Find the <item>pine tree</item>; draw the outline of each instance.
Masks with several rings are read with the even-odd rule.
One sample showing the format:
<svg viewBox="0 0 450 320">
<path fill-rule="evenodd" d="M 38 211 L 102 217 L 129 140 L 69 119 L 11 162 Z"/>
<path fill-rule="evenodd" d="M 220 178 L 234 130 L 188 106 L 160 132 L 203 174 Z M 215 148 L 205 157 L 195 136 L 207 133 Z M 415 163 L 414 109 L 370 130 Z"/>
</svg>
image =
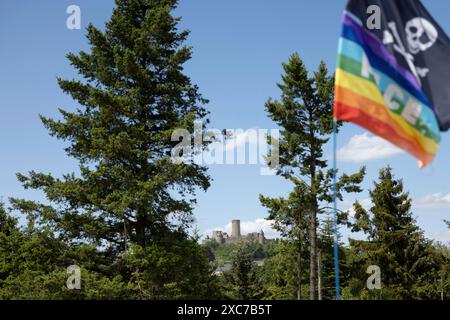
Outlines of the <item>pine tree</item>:
<svg viewBox="0 0 450 320">
<path fill-rule="evenodd" d="M 14 258 L 14 254 L 17 250 L 15 249 L 21 244 L 22 236 L 17 226 L 17 220 L 10 216 L 7 211 L 4 207 L 4 204 L 0 202 L 0 283 L 7 279 L 17 266 L 13 264 Z"/>
<path fill-rule="evenodd" d="M 327 300 L 331 300 L 335 298 L 335 287 L 334 264 L 334 222 L 332 218 L 327 218 L 323 220 L 318 236 L 318 245 L 320 252 L 320 257 L 322 268 L 321 272 L 322 276 L 322 299 Z M 341 274 L 340 273 L 341 286 L 345 286 L 345 282 L 343 281 L 345 269 L 342 262 L 345 261 L 345 253 L 343 245 L 340 241 L 340 234 L 338 234 L 339 248 L 339 259 Z"/>
<path fill-rule="evenodd" d="M 227 283 L 228 290 L 232 298 L 238 300 L 253 300 L 260 299 L 263 294 L 263 289 L 257 271 L 257 266 L 253 261 L 246 244 L 241 244 L 234 253 L 232 261 L 232 267 L 229 273 L 225 273 L 225 280 Z"/>
<path fill-rule="evenodd" d="M 281 224 L 290 225 L 295 221 L 302 221 L 306 216 L 308 220 L 309 246 L 310 299 L 317 300 L 317 240 L 318 214 L 326 212 L 328 203 L 332 202 L 332 186 L 333 170 L 326 170 L 327 162 L 323 157 L 323 148 L 329 140 L 329 136 L 332 132 L 333 122 L 332 110 L 333 104 L 334 77 L 329 75 L 325 64 L 321 63 L 318 69 L 311 77 L 298 54 L 293 54 L 287 63 L 283 64 L 285 74 L 282 77 L 283 82 L 277 86 L 281 89 L 281 101 L 269 99 L 265 106 L 269 117 L 282 128 L 279 144 L 279 153 L 280 157 L 277 174 L 294 184 L 294 193 L 291 197 L 297 198 L 289 207 L 297 211 L 293 214 L 290 210 L 278 212 L 274 218 Z M 344 174 L 338 180 L 338 198 L 342 199 L 342 192 L 361 192 L 359 185 L 362 181 L 365 174 L 364 168 L 357 173 L 349 176 Z M 279 211 L 275 202 L 280 200 L 261 197 L 261 200 L 266 207 Z M 268 137 L 269 143 L 274 138 Z"/>
<path fill-rule="evenodd" d="M 424 288 L 435 282 L 433 274 L 437 274 L 440 269 L 440 264 L 433 257 L 431 242 L 425 239 L 411 212 L 411 200 L 408 194 L 403 191 L 403 182 L 394 178 L 390 166 L 380 170 L 379 178 L 370 194 L 373 205 L 368 213 L 359 203 L 355 203 L 355 223 L 351 231 L 362 231 L 367 234 L 367 241 L 352 240 L 351 244 L 359 258 L 355 263 L 360 265 L 364 272 L 369 265 L 376 265 L 380 267 L 381 271 L 384 298 L 395 299 L 406 299 L 417 298 L 421 295 L 420 291 L 430 289 Z M 431 299 L 432 294 L 428 291 L 428 295 Z"/>
<path fill-rule="evenodd" d="M 127 270 L 121 261 L 123 254 L 170 250 L 173 244 L 183 247 L 180 241 L 189 241 L 186 232 L 191 223 L 196 190 L 209 188 L 209 178 L 205 168 L 194 164 L 173 162 L 170 157 L 172 150 L 178 142 L 171 139 L 174 129 L 184 129 L 194 132 L 194 121 L 203 121 L 205 126 L 207 113 L 204 106 L 207 102 L 183 72 L 183 64 L 191 58 L 192 50 L 183 44 L 190 32 L 177 30 L 179 19 L 170 14 L 177 4 L 177 0 L 116 0 L 116 6 L 104 32 L 91 25 L 86 29 L 91 52 L 70 53 L 66 57 L 77 70 L 81 79 L 66 80 L 58 79 L 59 87 L 80 105 L 74 112 L 60 109 L 61 119 L 52 119 L 41 116 L 41 120 L 51 135 L 68 143 L 67 154 L 78 161 L 80 172 L 67 174 L 60 178 L 32 171 L 27 175 L 17 174 L 24 187 L 43 191 L 50 205 L 19 199 L 11 199 L 13 208 L 27 214 L 36 227 L 49 227 L 62 240 L 76 248 L 93 248 L 92 255 L 83 262 L 97 271 L 110 276 L 121 273 L 130 281 L 135 270 Z M 183 271 L 186 277 L 191 273 Z"/>
</svg>

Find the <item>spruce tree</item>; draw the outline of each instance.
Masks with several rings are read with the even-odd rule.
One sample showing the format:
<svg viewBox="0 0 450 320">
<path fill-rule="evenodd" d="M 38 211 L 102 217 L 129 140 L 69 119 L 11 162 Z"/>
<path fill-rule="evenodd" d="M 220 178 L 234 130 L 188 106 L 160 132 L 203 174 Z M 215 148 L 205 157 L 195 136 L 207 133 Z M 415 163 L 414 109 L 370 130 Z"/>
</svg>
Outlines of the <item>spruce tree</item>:
<svg viewBox="0 0 450 320">
<path fill-rule="evenodd" d="M 332 193 L 333 169 L 327 169 L 327 161 L 323 156 L 324 146 L 328 143 L 333 126 L 332 106 L 333 108 L 334 77 L 329 75 L 325 64 L 321 63 L 315 73 L 310 76 L 300 56 L 296 53 L 290 57 L 288 62 L 283 64 L 284 74 L 281 82 L 278 86 L 281 91 L 281 101 L 269 99 L 265 106 L 268 116 L 281 127 L 281 135 L 279 143 L 279 154 L 280 158 L 277 173 L 294 184 L 294 194 L 289 197 L 296 198 L 287 211 L 278 211 L 278 199 L 261 198 L 263 205 L 278 212 L 275 217 L 272 213 L 269 217 L 277 219 L 280 224 L 289 225 L 296 222 L 304 221 L 304 214 L 308 220 L 309 260 L 309 280 L 310 299 L 317 300 L 317 242 L 318 214 L 328 211 L 327 206 L 333 199 Z M 343 192 L 361 192 L 359 185 L 362 181 L 366 170 L 363 168 L 357 173 L 349 176 L 344 174 L 340 177 L 337 185 L 338 191 L 338 198 L 342 200 Z M 269 143 L 274 138 L 268 137 Z M 302 228 L 301 224 L 296 228 Z"/>
<path fill-rule="evenodd" d="M 368 213 L 359 203 L 355 203 L 355 222 L 351 231 L 357 232 L 362 231 L 368 236 L 366 241 L 351 240 L 351 244 L 359 258 L 355 263 L 360 265 L 363 273 L 369 265 L 377 265 L 381 268 L 383 297 L 391 299 L 407 299 L 416 298 L 424 288 L 435 281 L 432 275 L 440 271 L 440 265 L 433 257 L 431 242 L 426 240 L 423 235 L 423 231 L 417 226 L 411 211 L 411 200 L 408 193 L 404 192 L 402 180 L 396 180 L 393 175 L 391 167 L 380 169 L 379 178 L 370 194 L 372 205 Z"/>
<path fill-rule="evenodd" d="M 191 58 L 192 49 L 184 44 L 189 32 L 176 28 L 180 19 L 171 15 L 177 4 L 177 0 L 116 0 L 116 7 L 103 32 L 90 24 L 86 30 L 91 52 L 70 53 L 66 57 L 81 76 L 70 80 L 58 79 L 59 87 L 77 102 L 76 110 L 59 109 L 61 116 L 58 120 L 40 116 L 50 135 L 67 142 L 66 154 L 79 162 L 79 173 L 72 173 L 59 177 L 34 171 L 17 175 L 24 187 L 43 191 L 49 204 L 11 198 L 13 208 L 28 215 L 37 227 L 50 228 L 61 240 L 75 248 L 89 246 L 92 255 L 84 261 L 97 271 L 112 276 L 122 271 L 126 281 L 138 278 L 133 275 L 139 268 L 124 271 L 124 254 L 171 250 L 173 242 L 178 249 L 191 244 L 178 244 L 188 239 L 186 231 L 192 221 L 192 211 L 197 190 L 206 190 L 211 183 L 205 167 L 190 163 L 180 163 L 171 161 L 171 151 L 179 141 L 172 141 L 172 133 L 177 129 L 186 129 L 193 133 L 195 120 L 207 123 L 206 101 L 197 88 L 183 72 L 183 65 Z M 199 253 L 197 263 L 203 263 L 203 256 Z M 189 270 L 183 270 L 184 276 L 190 276 Z M 164 285 L 156 275 L 155 282 Z M 74 259 L 82 259 L 75 254 Z"/>
<path fill-rule="evenodd" d="M 322 221 L 322 225 L 319 229 L 318 240 L 318 245 L 320 252 L 321 270 L 320 270 L 322 281 L 322 300 L 331 300 L 335 298 L 335 287 L 334 264 L 334 222 L 332 218 L 327 217 Z M 344 262 L 346 258 L 343 243 L 340 242 L 341 236 L 338 232 L 339 250 L 339 262 L 341 274 L 340 275 L 340 282 L 342 287 L 345 286 L 346 274 L 345 266 Z"/>
<path fill-rule="evenodd" d="M 235 252 L 234 252 L 232 260 L 232 269 L 227 273 L 225 273 L 225 277 L 226 285 L 231 298 L 238 300 L 253 300 L 260 299 L 263 294 L 263 288 L 260 281 L 256 264 L 252 260 L 252 258 L 248 248 L 245 244 L 240 244 Z"/>
<path fill-rule="evenodd" d="M 16 248 L 20 245 L 22 239 L 22 235 L 17 226 L 17 220 L 10 216 L 7 211 L 4 207 L 4 204 L 0 202 L 0 283 L 6 280 L 15 269 L 17 266 L 13 264 L 14 258 L 14 253 L 16 252 Z"/>
</svg>

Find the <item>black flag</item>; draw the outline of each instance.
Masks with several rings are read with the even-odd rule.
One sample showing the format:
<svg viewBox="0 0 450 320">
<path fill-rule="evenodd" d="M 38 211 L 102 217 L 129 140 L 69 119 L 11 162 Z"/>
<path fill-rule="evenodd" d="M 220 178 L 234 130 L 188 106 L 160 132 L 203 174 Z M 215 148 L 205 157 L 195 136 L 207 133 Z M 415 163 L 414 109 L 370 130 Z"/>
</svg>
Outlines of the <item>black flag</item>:
<svg viewBox="0 0 450 320">
<path fill-rule="evenodd" d="M 346 11 L 357 17 L 364 23 L 369 23 L 366 27 L 382 41 L 386 49 L 394 55 L 398 63 L 415 76 L 424 93 L 434 108 L 441 131 L 447 131 L 450 127 L 450 40 L 446 33 L 433 18 L 419 0 L 349 0 Z M 370 18 L 377 19 L 377 10 L 379 10 L 379 23 L 374 23 Z"/>
</svg>

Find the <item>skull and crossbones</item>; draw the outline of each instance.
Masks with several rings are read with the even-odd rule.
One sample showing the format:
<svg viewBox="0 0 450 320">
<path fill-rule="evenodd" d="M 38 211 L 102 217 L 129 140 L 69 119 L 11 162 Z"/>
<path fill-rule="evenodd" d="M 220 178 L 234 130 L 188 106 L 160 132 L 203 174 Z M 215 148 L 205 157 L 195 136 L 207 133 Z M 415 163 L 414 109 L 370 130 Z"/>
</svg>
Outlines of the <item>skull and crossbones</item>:
<svg viewBox="0 0 450 320">
<path fill-rule="evenodd" d="M 409 50 L 411 53 L 416 54 L 421 51 L 425 51 L 433 46 L 436 41 L 438 37 L 438 33 L 436 29 L 428 20 L 421 18 L 415 18 L 407 22 L 405 28 Z"/>
<path fill-rule="evenodd" d="M 434 45 L 438 38 L 438 31 L 429 21 L 423 18 L 417 17 L 408 21 L 405 26 L 406 37 L 408 50 L 407 51 L 404 44 L 402 41 L 398 32 L 396 22 L 387 23 L 390 30 L 385 30 L 384 33 L 383 43 L 386 45 L 393 44 L 394 50 L 402 55 L 405 59 L 409 67 L 421 85 L 421 78 L 425 78 L 430 70 L 427 68 L 416 67 L 414 55 L 429 49 Z"/>
</svg>

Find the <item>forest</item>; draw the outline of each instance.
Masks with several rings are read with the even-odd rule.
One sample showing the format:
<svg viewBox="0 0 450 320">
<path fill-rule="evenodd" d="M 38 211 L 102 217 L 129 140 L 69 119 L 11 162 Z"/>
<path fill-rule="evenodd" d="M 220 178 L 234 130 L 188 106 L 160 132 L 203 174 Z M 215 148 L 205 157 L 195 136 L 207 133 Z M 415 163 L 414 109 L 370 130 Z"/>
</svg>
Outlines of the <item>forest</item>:
<svg viewBox="0 0 450 320">
<path fill-rule="evenodd" d="M 205 131 L 209 122 L 208 101 L 183 70 L 183 65 L 192 58 L 193 49 L 185 44 L 190 31 L 177 29 L 180 18 L 173 15 L 177 0 L 116 0 L 116 6 L 103 31 L 89 24 L 86 37 L 90 50 L 66 55 L 79 77 L 70 80 L 58 78 L 59 88 L 75 100 L 80 108 L 70 111 L 59 108 L 60 118 L 39 117 L 51 137 L 64 141 L 67 156 L 77 161 L 79 171 L 58 177 L 32 169 L 26 173 L 16 173 L 23 188 L 42 192 L 45 202 L 12 197 L 0 205 L 0 299 L 172 299 L 331 300 L 335 298 L 335 287 L 333 254 L 334 230 L 330 207 L 333 201 L 333 170 L 324 156 L 324 149 L 331 137 L 333 126 L 334 76 L 323 62 L 313 73 L 308 70 L 299 54 L 293 53 L 282 65 L 284 72 L 278 85 L 280 97 L 269 98 L 263 107 L 268 118 L 282 130 L 279 139 L 279 162 L 275 169 L 278 176 L 294 187 L 288 195 L 276 198 L 255 194 L 281 237 L 260 245 L 256 243 L 240 243 L 226 246 L 211 242 L 202 245 L 199 232 L 192 232 L 195 220 L 193 213 L 198 191 L 207 191 L 213 182 L 206 167 L 196 163 L 172 162 L 171 155 L 178 142 L 171 139 L 173 131 L 181 128 L 193 132 L 195 122 L 202 121 Z M 390 166 L 382 167 L 369 192 L 372 205 L 368 210 L 355 201 L 353 213 L 340 211 L 338 217 L 339 226 L 364 235 L 364 240 L 339 237 L 340 292 L 344 300 L 450 300 L 450 246 L 426 238 L 416 221 L 407 187 Z M 361 193 L 366 171 L 362 166 L 353 173 L 338 172 L 337 197 L 341 202 L 345 195 Z M 381 285 L 379 289 L 368 289 L 369 266 L 379 266 Z M 73 274 L 67 271 L 71 266 L 79 269 L 81 280 L 79 288 L 68 285 Z M 214 271 L 223 263 L 230 263 L 231 269 L 219 274 Z M 209 142 L 203 142 L 199 149 L 206 150 Z M 265 260 L 258 266 L 254 260 Z M 337 122 L 338 129 L 345 124 Z"/>
</svg>

